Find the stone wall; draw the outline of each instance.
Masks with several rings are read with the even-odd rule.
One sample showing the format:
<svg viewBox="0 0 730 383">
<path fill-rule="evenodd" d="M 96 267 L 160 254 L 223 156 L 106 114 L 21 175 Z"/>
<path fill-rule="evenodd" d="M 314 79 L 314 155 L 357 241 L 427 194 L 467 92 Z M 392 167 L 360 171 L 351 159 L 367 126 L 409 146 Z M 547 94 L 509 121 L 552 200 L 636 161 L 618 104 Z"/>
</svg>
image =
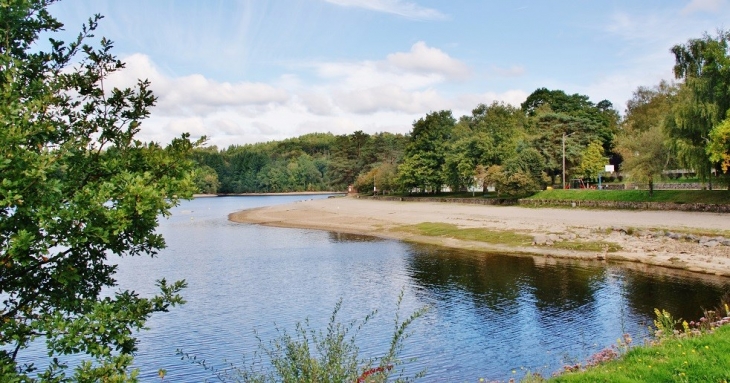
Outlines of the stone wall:
<svg viewBox="0 0 730 383">
<path fill-rule="evenodd" d="M 515 199 L 483 198 L 451 198 L 429 197 L 411 197 L 389 196 L 359 196 L 356 198 L 363 198 L 387 201 L 419 202 L 431 202 L 454 203 L 468 204 L 489 205 L 515 205 L 519 202 Z"/>
<path fill-rule="evenodd" d="M 358 195 L 356 198 L 381 200 L 386 201 L 417 202 L 430 202 L 453 203 L 484 205 L 495 205 L 504 206 L 517 205 L 539 207 L 563 206 L 570 207 L 582 207 L 606 209 L 639 210 L 662 210 L 669 211 L 673 210 L 682 211 L 730 213 L 730 205 L 726 205 L 695 203 L 649 202 L 607 201 L 582 201 L 562 200 L 516 199 L 458 198 L 422 197 L 378 196 L 362 196 Z"/>
<path fill-rule="evenodd" d="M 702 190 L 707 188 L 707 184 L 703 183 L 654 183 L 654 190 Z M 603 184 L 602 187 L 607 190 L 631 190 L 635 189 L 642 190 L 649 190 L 648 184 L 623 183 L 621 184 Z"/>
<path fill-rule="evenodd" d="M 707 188 L 707 183 L 654 183 L 654 190 L 702 190 Z M 629 190 L 632 189 L 648 190 L 649 188 L 648 184 L 637 184 L 627 183 L 625 189 Z"/>
<path fill-rule="evenodd" d="M 730 213 L 730 205 L 707 204 L 699 203 L 684 203 L 662 202 L 639 202 L 617 201 L 581 201 L 559 200 L 520 199 L 519 204 L 525 206 L 559 206 L 582 207 L 609 209 L 659 210 L 673 210 L 703 212 Z"/>
</svg>

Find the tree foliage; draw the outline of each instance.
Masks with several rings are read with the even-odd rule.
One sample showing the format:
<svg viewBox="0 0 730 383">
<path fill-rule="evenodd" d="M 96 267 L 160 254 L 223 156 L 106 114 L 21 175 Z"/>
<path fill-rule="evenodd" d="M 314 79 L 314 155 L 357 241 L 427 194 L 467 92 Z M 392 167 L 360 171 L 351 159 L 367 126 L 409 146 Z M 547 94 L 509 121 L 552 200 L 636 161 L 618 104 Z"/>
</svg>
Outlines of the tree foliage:
<svg viewBox="0 0 730 383">
<path fill-rule="evenodd" d="M 421 118 L 414 123 L 404 155 L 404 162 L 399 169 L 402 183 L 406 189 L 417 188 L 438 192 L 445 183 L 444 174 L 442 170 L 446 161 L 447 145 L 452 133 L 456 121 L 453 117 L 451 111 L 441 111 L 427 114 L 425 118 Z"/>
<path fill-rule="evenodd" d="M 598 178 L 599 174 L 604 171 L 604 167 L 607 163 L 607 159 L 604 154 L 603 148 L 600 142 L 594 141 L 588 145 L 588 146 L 583 152 L 579 170 L 583 178 L 592 179 Z"/>
<path fill-rule="evenodd" d="M 730 118 L 728 118 L 714 128 L 710 133 L 710 141 L 707 147 L 707 151 L 711 161 L 720 162 L 723 172 L 727 173 L 730 168 Z"/>
<path fill-rule="evenodd" d="M 687 43 L 675 45 L 671 50 L 675 57 L 674 73 L 676 78 L 685 80 L 679 94 L 679 98 L 672 111 L 672 118 L 667 126 L 668 132 L 672 136 L 674 147 L 680 160 L 686 165 L 695 168 L 702 177 L 708 177 L 712 166 L 706 147 L 708 143 L 710 131 L 728 117 L 730 106 L 730 31 L 718 31 L 717 36 L 706 34 L 700 38 L 690 39 Z"/>
<path fill-rule="evenodd" d="M 155 101 L 147 81 L 140 81 L 134 89 L 104 89 L 104 80 L 125 66 L 111 54 L 112 42 L 102 38 L 97 48 L 86 44 L 101 17 L 97 15 L 83 28 L 77 39 L 68 44 L 51 39 L 49 51 L 37 48 L 40 33 L 52 35 L 64 27 L 46 11 L 51 0 L 11 0 L 0 5 L 0 154 L 0 265 L 0 367 L 4 381 L 25 380 L 37 367 L 16 363 L 21 354 L 33 341 L 45 341 L 49 357 L 47 370 L 36 372 L 43 381 L 126 379 L 135 375 L 128 370 L 136 347 L 134 332 L 141 329 L 150 315 L 182 302 L 178 292 L 184 285 L 183 281 L 170 284 L 160 280 L 161 294 L 152 298 L 141 298 L 135 292 L 123 291 L 101 298 L 102 291 L 115 287 L 115 267 L 109 256 L 155 255 L 166 243 L 155 231 L 159 217 L 167 215 L 180 198 L 190 196 L 193 190 L 192 163 L 187 157 L 194 146 L 185 134 L 164 148 L 156 143 L 143 143 L 134 139 Z M 94 360 L 76 367 L 73 378 L 66 375 L 66 367 L 55 356 L 82 353 Z"/>
<path fill-rule="evenodd" d="M 672 159 L 670 147 L 671 139 L 666 126 L 669 121 L 669 117 L 677 96 L 677 86 L 662 82 L 654 88 L 639 87 L 627 104 L 626 117 L 622 124 L 622 131 L 617 140 L 617 149 L 623 157 L 622 171 L 628 174 L 629 178 L 639 182 L 647 182 L 650 186 L 650 194 L 653 193 L 653 184 L 660 176 Z"/>
</svg>

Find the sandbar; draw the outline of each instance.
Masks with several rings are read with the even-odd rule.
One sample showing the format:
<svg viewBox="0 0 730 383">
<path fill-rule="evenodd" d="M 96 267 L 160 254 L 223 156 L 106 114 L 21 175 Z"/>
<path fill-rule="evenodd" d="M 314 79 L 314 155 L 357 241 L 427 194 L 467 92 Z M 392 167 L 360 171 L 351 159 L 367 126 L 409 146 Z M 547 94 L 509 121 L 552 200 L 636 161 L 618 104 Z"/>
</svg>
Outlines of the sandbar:
<svg viewBox="0 0 730 383">
<path fill-rule="evenodd" d="M 314 229 L 344 233 L 366 235 L 455 248 L 482 251 L 486 253 L 514 253 L 559 258 L 594 260 L 605 262 L 628 262 L 726 277 L 730 277 L 730 246 L 722 243 L 730 229 L 730 214 L 671 211 L 602 210 L 573 208 L 531 208 L 515 206 L 494 206 L 451 203 L 382 201 L 349 197 L 327 198 L 239 211 L 229 214 L 230 221 L 280 227 Z M 447 223 L 463 228 L 480 228 L 529 234 L 536 238 L 569 236 L 576 241 L 602 241 L 618 244 L 622 249 L 616 252 L 563 250 L 544 243 L 520 246 L 462 240 L 448 237 L 423 236 L 399 228 L 424 222 Z M 672 232 L 704 234 L 703 243 L 673 238 L 662 233 Z M 711 233 L 718 233 L 716 240 L 706 241 Z"/>
</svg>

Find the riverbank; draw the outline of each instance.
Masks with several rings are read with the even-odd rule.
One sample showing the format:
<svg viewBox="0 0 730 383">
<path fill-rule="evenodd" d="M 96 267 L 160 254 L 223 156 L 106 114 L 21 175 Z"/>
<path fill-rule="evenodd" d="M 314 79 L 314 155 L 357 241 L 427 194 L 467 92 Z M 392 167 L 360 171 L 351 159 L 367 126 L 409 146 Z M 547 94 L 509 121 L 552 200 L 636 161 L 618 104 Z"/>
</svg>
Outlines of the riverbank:
<svg viewBox="0 0 730 383">
<path fill-rule="evenodd" d="M 308 201 L 241 211 L 228 215 L 231 221 L 281 227 L 306 228 L 374 236 L 449 247 L 489 252 L 518 253 L 559 258 L 610 261 L 625 261 L 722 276 L 730 276 L 730 226 L 730 218 L 727 214 L 672 211 L 602 211 L 577 209 L 529 208 L 513 206 L 488 206 L 426 202 L 416 203 L 368 200 L 346 197 Z M 425 223 L 447 224 L 459 230 L 483 229 L 497 236 L 522 235 L 532 239 L 527 241 L 516 240 L 503 243 L 455 235 L 435 235 L 418 229 L 417 225 Z M 587 248 L 596 243 L 606 244 L 601 249 L 582 250 L 581 243 Z M 560 246 L 567 243 L 579 246 Z"/>
<path fill-rule="evenodd" d="M 227 196 L 270 196 L 293 195 L 339 195 L 343 196 L 347 194 L 345 192 L 325 191 L 304 191 L 300 192 L 291 192 L 269 193 L 248 193 L 226 194 L 194 194 L 192 198 L 226 197 Z"/>
</svg>

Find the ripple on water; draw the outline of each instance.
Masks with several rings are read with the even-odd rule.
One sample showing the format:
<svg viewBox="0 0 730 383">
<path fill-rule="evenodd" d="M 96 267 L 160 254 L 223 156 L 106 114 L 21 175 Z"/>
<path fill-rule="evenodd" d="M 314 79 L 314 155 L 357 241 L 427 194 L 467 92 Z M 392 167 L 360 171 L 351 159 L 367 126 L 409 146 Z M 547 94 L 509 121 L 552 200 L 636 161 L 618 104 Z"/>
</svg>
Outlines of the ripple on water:
<svg viewBox="0 0 730 383">
<path fill-rule="evenodd" d="M 157 257 L 121 258 L 118 279 L 122 288 L 133 288 L 146 296 L 153 293 L 156 278 L 186 279 L 189 286 L 183 293 L 188 303 L 149 320 L 150 331 L 142 331 L 136 361 L 142 372 L 142 381 L 156 381 L 159 367 L 167 370 L 169 382 L 199 382 L 211 376 L 201 368 L 180 360 L 174 351 L 179 348 L 223 369 L 227 360 L 238 364 L 244 354 L 250 358 L 258 346 L 254 331 L 267 342 L 277 336 L 276 327 L 292 332 L 296 322 L 308 319 L 312 328 L 324 329 L 338 300 L 344 301 L 338 317 L 342 322 L 362 319 L 374 309 L 380 311 L 357 337 L 363 356 L 380 356 L 389 348 L 397 297 L 404 290 L 401 319 L 426 304 L 432 308 L 412 326 L 402 357 L 419 359 L 408 367 L 410 373 L 428 367 L 427 381 L 475 381 L 480 378 L 508 380 L 521 367 L 548 374 L 560 368 L 564 361 L 585 359 L 594 352 L 614 343 L 622 332 L 642 333 L 651 319 L 654 306 L 670 309 L 677 316 L 691 318 L 701 306 L 712 307 L 726 288 L 726 284 L 685 278 L 660 276 L 595 263 L 561 262 L 539 258 L 480 254 L 349 235 L 231 223 L 227 219 L 228 213 L 246 208 L 290 202 L 302 197 L 269 197 L 208 198 L 184 202 L 159 228 L 170 246 Z M 45 358 L 41 347 L 25 356 L 31 360 Z"/>
</svg>

